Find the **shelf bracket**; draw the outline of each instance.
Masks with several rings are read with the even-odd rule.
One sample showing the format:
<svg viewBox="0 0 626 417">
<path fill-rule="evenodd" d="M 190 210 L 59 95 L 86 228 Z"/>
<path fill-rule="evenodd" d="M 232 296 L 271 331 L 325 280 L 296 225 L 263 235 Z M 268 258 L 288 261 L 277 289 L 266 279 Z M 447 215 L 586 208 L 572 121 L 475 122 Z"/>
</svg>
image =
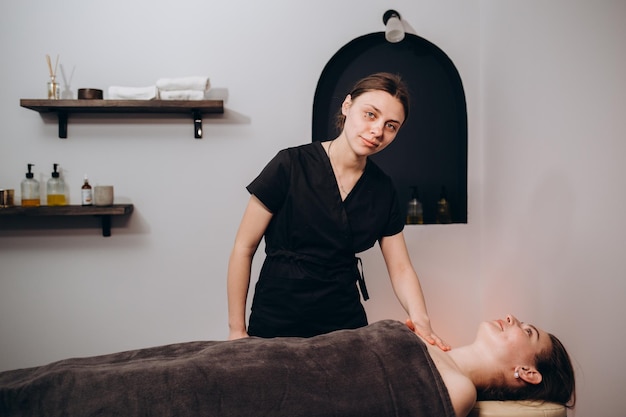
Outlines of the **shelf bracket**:
<svg viewBox="0 0 626 417">
<path fill-rule="evenodd" d="M 198 110 L 192 110 L 192 114 L 194 121 L 194 138 L 199 139 L 203 137 L 202 120 L 202 115 L 200 111 Z"/>
<path fill-rule="evenodd" d="M 59 111 L 58 114 L 58 136 L 63 139 L 67 138 L 68 113 L 64 111 Z"/>
<path fill-rule="evenodd" d="M 101 215 L 102 235 L 104 237 L 110 237 L 111 235 L 111 216 L 109 215 Z"/>
</svg>

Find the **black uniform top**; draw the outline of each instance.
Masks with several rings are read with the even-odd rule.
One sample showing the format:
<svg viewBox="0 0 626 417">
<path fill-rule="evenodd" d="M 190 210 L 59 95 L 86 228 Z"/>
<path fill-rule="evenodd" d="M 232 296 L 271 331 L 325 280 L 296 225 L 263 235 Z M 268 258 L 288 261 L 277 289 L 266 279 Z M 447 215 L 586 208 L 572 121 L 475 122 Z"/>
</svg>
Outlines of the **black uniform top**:
<svg viewBox="0 0 626 417">
<path fill-rule="evenodd" d="M 399 209 L 395 189 L 391 180 L 375 163 L 368 159 L 363 174 L 344 201 L 341 197 L 330 161 L 320 142 L 308 144 L 280 151 L 246 189 L 253 194 L 274 214 L 265 233 L 265 247 L 266 257 L 255 292 L 248 332 L 252 335 L 267 336 L 309 336 L 343 328 L 353 328 L 368 324 L 355 285 L 359 275 L 355 254 L 369 249 L 381 238 L 399 233 L 404 228 L 404 220 Z M 311 327 L 303 332 L 302 327 Z"/>
</svg>

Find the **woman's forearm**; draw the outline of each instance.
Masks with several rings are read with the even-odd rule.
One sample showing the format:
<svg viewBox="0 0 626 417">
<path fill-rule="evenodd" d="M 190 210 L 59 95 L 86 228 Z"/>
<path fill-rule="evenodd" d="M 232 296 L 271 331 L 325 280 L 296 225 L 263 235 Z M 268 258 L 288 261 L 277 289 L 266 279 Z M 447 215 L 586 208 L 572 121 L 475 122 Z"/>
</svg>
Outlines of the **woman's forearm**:
<svg viewBox="0 0 626 417">
<path fill-rule="evenodd" d="M 409 257 L 407 248 L 401 231 L 398 235 L 381 239 L 381 247 L 387 266 L 395 294 L 403 307 L 408 314 L 410 319 L 414 324 L 415 332 L 426 339 L 430 344 L 435 344 L 445 351 L 451 349 L 438 335 L 433 332 L 430 319 L 427 310 L 425 299 L 419 279 L 413 267 Z"/>
<path fill-rule="evenodd" d="M 428 320 L 428 314 L 425 299 L 419 279 L 416 273 L 412 270 L 407 271 L 392 279 L 392 286 L 399 301 L 411 319 L 421 321 Z"/>
<path fill-rule="evenodd" d="M 246 332 L 245 314 L 246 304 L 250 281 L 252 258 L 250 255 L 242 254 L 240 249 L 234 248 L 231 255 L 228 266 L 227 285 L 228 313 L 228 321 L 230 332 Z"/>
<path fill-rule="evenodd" d="M 245 337 L 246 329 L 245 317 L 247 297 L 251 278 L 251 267 L 253 258 L 264 233 L 272 217 L 272 213 L 255 197 L 251 196 L 245 211 L 238 231 L 235 240 L 234 246 L 229 260 L 227 278 L 228 313 L 230 338 Z"/>
</svg>

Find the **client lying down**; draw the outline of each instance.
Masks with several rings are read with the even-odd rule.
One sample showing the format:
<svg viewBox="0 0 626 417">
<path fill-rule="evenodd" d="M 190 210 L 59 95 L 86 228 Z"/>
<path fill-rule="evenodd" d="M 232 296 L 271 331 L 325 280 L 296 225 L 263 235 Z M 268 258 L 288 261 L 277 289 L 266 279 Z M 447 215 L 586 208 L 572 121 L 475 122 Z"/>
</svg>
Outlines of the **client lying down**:
<svg viewBox="0 0 626 417">
<path fill-rule="evenodd" d="M 506 319 L 482 323 L 472 344 L 445 352 L 424 342 L 409 329 L 412 324 L 386 320 L 355 330 L 343 330 L 310 338 L 246 338 L 233 341 L 191 342 L 84 358 L 67 359 L 44 366 L 0 373 L 0 416 L 204 416 L 245 417 L 350 416 L 367 417 L 402 416 L 425 417 L 466 416 L 477 399 L 537 399 L 573 406 L 575 398 L 574 373 L 567 353 L 556 337 L 507 315 Z"/>
</svg>

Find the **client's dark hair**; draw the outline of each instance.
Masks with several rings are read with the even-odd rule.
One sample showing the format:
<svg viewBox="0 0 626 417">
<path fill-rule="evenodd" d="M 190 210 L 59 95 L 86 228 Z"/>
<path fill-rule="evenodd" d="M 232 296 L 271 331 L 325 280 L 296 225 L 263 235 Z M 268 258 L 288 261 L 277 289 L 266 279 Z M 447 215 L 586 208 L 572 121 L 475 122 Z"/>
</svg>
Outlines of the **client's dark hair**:
<svg viewBox="0 0 626 417">
<path fill-rule="evenodd" d="M 407 87 L 399 75 L 383 72 L 379 72 L 358 80 L 349 94 L 353 100 L 364 93 L 371 91 L 384 91 L 400 101 L 404 110 L 405 121 L 409 116 L 410 98 Z M 342 113 L 340 107 L 336 120 L 336 127 L 339 134 L 342 131 L 345 123 L 345 117 Z"/>
<path fill-rule="evenodd" d="M 563 345 L 555 335 L 549 334 L 553 347 L 542 352 L 536 357 L 536 367 L 542 376 L 542 381 L 538 384 L 526 383 L 523 388 L 513 388 L 504 384 L 500 386 L 488 387 L 479 391 L 478 400 L 535 400 L 558 403 L 570 408 L 574 407 L 576 401 L 574 372 L 571 360 Z"/>
</svg>

